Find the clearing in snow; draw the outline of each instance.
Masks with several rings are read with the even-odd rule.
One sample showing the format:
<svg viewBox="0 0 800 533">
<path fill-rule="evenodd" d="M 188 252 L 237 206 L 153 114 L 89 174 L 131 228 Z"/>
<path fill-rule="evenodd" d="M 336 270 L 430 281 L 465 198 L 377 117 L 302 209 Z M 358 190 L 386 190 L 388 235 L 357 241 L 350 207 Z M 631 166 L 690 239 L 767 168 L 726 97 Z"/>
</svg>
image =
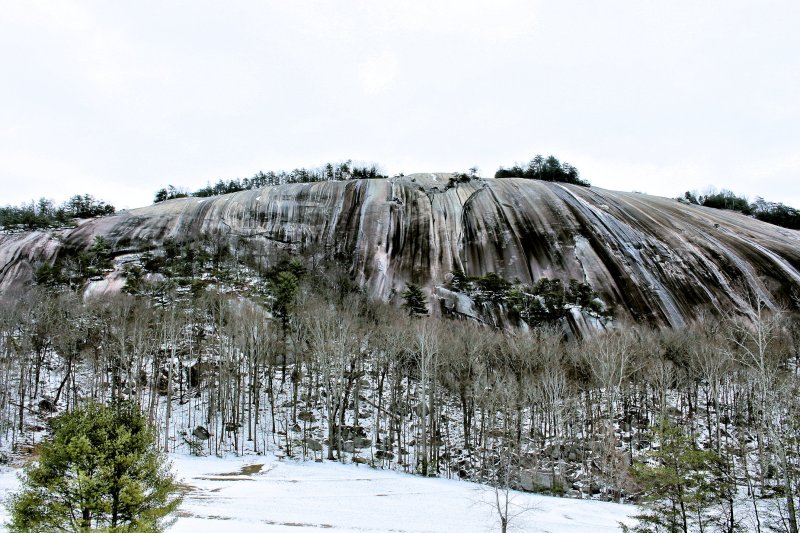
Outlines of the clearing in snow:
<svg viewBox="0 0 800 533">
<path fill-rule="evenodd" d="M 455 480 L 426 478 L 363 466 L 281 460 L 272 455 L 219 458 L 170 455 L 173 466 L 186 492 L 175 523 L 168 531 L 199 533 L 207 531 L 218 533 L 221 529 L 240 532 L 256 531 L 298 533 L 303 530 L 325 529 L 336 532 L 446 533 L 487 532 L 499 530 L 497 514 L 491 504 L 496 496 L 493 489 L 479 484 Z M 551 497 L 511 491 L 512 512 L 528 509 L 511 522 L 509 530 L 532 532 L 604 532 L 619 531 L 619 523 L 634 524 L 635 507 L 629 505 Z M 17 469 L 4 468 L 0 473 L 0 492 L 4 499 L 18 487 Z M 0 518 L 4 524 L 8 519 L 8 511 L 3 507 Z"/>
</svg>

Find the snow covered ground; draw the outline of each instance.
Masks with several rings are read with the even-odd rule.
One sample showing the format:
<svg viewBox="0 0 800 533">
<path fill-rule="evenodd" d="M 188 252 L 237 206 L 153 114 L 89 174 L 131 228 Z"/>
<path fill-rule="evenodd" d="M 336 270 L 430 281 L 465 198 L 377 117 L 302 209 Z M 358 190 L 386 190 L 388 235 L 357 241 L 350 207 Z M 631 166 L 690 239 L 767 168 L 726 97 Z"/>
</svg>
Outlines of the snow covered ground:
<svg viewBox="0 0 800 533">
<path fill-rule="evenodd" d="M 201 458 L 173 455 L 173 465 L 187 491 L 176 522 L 170 531 L 197 533 L 208 531 L 218 533 L 221 529 L 243 533 L 253 531 L 298 533 L 302 531 L 324 529 L 339 533 L 417 532 L 489 532 L 498 530 L 496 513 L 487 502 L 494 498 L 494 491 L 476 484 L 462 481 L 425 478 L 363 466 L 278 460 L 275 456 L 249 456 L 234 458 Z M 629 516 L 636 512 L 633 506 L 593 501 L 556 498 L 513 492 L 513 504 L 531 509 L 512 521 L 510 530 L 530 532 L 604 532 L 619 531 L 619 522 L 633 523 Z M 3 499 L 18 486 L 15 469 L 3 468 L 0 472 L 0 493 Z M 2 508 L 0 519 L 4 523 L 9 515 Z"/>
</svg>

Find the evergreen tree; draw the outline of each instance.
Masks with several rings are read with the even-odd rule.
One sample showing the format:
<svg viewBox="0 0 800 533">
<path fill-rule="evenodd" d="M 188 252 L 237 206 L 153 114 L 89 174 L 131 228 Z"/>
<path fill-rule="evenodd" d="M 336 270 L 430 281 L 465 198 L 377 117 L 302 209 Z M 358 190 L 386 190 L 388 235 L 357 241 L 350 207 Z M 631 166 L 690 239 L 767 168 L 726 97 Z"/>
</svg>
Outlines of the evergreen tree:
<svg viewBox="0 0 800 533">
<path fill-rule="evenodd" d="M 291 271 L 285 270 L 277 273 L 272 284 L 272 290 L 274 297 L 272 308 L 274 314 L 281 319 L 284 330 L 288 329 L 288 322 L 295 304 L 299 291 L 299 282 L 297 276 Z"/>
<path fill-rule="evenodd" d="M 157 203 L 168 200 L 168 193 L 166 188 L 160 188 L 156 193 L 154 199 L 154 203 Z"/>
<path fill-rule="evenodd" d="M 641 506 L 644 511 L 636 517 L 640 521 L 633 531 L 642 533 L 703 531 L 711 520 L 709 510 L 730 492 L 729 482 L 724 475 L 724 463 L 714 450 L 698 449 L 683 429 L 663 420 L 651 435 L 659 445 L 648 453 L 645 461 L 634 466 L 633 473 L 642 490 Z"/>
<path fill-rule="evenodd" d="M 162 531 L 166 525 L 165 520 L 177 507 L 180 502 L 175 481 L 163 456 L 156 448 L 156 434 L 137 405 L 129 402 L 117 402 L 108 406 L 97 403 L 91 403 L 55 417 L 51 422 L 52 437 L 40 445 L 40 460 L 25 470 L 22 490 L 10 499 L 11 521 L 11 531 L 80 531 L 94 529 L 109 531 Z"/>
<path fill-rule="evenodd" d="M 404 300 L 403 308 L 407 310 L 411 316 L 428 314 L 427 299 L 421 287 L 415 284 L 411 283 L 407 285 L 406 290 L 401 293 L 401 296 Z"/>
</svg>

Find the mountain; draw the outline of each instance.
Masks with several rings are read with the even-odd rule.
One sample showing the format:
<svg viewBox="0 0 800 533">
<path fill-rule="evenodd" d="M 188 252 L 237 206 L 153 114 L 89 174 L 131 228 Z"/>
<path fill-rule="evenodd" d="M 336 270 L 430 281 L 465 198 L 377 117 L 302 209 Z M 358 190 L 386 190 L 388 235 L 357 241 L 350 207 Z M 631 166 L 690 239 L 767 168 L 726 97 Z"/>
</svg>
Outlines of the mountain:
<svg viewBox="0 0 800 533">
<path fill-rule="evenodd" d="M 469 179 L 445 173 L 411 175 L 389 179 L 338 181 L 281 185 L 208 198 L 181 198 L 86 221 L 71 229 L 0 235 L 0 290 L 8 292 L 31 280 L 36 265 L 89 247 L 97 236 L 104 237 L 117 257 L 161 247 L 169 237 L 182 241 L 208 234 L 232 249 L 246 247 L 269 261 L 288 253 L 324 255 L 337 259 L 373 297 L 387 300 L 413 281 L 446 300 L 452 293 L 445 287 L 455 270 L 474 277 L 494 272 L 506 280 L 532 284 L 542 278 L 586 281 L 617 318 L 649 322 L 655 326 L 679 327 L 707 312 L 745 310 L 756 297 L 771 307 L 796 305 L 800 290 L 800 233 L 755 220 L 737 213 L 683 204 L 672 199 L 563 184 L 520 179 Z M 120 288 L 119 269 L 107 275 L 104 288 Z"/>
</svg>

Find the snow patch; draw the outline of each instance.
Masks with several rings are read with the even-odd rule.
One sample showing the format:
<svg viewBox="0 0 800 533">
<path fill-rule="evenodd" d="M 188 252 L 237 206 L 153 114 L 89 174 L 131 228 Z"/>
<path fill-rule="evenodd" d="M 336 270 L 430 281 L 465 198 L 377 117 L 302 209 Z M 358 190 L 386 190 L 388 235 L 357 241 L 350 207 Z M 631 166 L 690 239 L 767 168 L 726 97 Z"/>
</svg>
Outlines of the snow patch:
<svg viewBox="0 0 800 533">
<path fill-rule="evenodd" d="M 489 502 L 495 497 L 492 489 L 478 484 L 455 480 L 426 478 L 363 466 L 281 460 L 274 455 L 218 458 L 171 455 L 173 467 L 186 491 L 176 522 L 168 531 L 193 533 L 218 532 L 221 526 L 230 531 L 294 532 L 322 528 L 338 533 L 359 532 L 457 533 L 490 531 L 497 529 L 497 518 Z M 566 499 L 513 492 L 514 504 L 531 509 L 515 519 L 514 524 L 519 531 L 565 533 L 591 531 L 595 533 L 618 531 L 620 522 L 633 525 L 634 506 L 595 501 Z M 16 469 L 4 468 L 0 472 L 0 496 L 4 499 L 19 486 Z M 0 511 L 0 519 L 3 523 L 10 518 L 4 506 Z"/>
</svg>

